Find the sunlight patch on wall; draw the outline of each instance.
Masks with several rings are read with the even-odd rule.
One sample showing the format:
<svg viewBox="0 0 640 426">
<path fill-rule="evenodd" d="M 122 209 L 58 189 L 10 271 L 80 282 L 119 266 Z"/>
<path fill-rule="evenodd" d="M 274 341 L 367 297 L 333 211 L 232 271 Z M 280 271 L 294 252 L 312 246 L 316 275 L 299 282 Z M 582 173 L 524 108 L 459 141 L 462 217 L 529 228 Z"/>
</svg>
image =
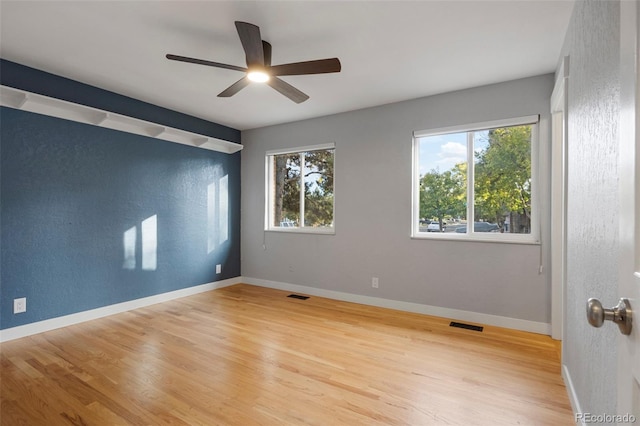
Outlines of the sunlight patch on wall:
<svg viewBox="0 0 640 426">
<path fill-rule="evenodd" d="M 137 230 L 135 226 L 130 228 L 124 232 L 123 236 L 124 254 L 123 269 L 134 270 L 136 267 L 136 242 Z"/>
<path fill-rule="evenodd" d="M 142 235 L 142 269 L 145 270 L 155 271 L 157 268 L 157 215 L 154 215 L 142 221 L 141 227 Z"/>
<path fill-rule="evenodd" d="M 157 215 L 154 215 L 141 222 L 141 269 L 147 271 L 155 271 L 157 268 Z M 123 235 L 123 249 L 124 254 L 123 269 L 130 270 L 135 270 L 138 264 L 138 227 L 134 226 L 125 231 Z"/>
<path fill-rule="evenodd" d="M 228 181 L 228 175 L 226 175 L 219 180 L 219 243 L 221 244 L 227 241 L 229 237 L 229 204 Z"/>
<path fill-rule="evenodd" d="M 210 253 L 229 239 L 229 193 L 228 184 L 229 180 L 228 175 L 224 175 L 207 186 L 207 239 L 208 253 Z"/>
<path fill-rule="evenodd" d="M 208 185 L 207 192 L 207 233 L 208 249 L 207 253 L 211 253 L 215 249 L 216 245 L 216 237 L 215 216 L 216 184 L 215 182 Z"/>
</svg>

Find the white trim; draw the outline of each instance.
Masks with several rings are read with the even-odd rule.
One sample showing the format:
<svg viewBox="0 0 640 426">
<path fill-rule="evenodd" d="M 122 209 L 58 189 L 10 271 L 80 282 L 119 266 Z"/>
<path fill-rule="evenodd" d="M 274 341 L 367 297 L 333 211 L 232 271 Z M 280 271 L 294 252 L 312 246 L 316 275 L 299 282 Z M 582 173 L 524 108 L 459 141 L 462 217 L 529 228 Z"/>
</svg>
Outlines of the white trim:
<svg viewBox="0 0 640 426">
<path fill-rule="evenodd" d="M 564 111 L 552 112 L 551 183 L 551 247 L 551 268 L 550 272 L 551 288 L 551 311 L 552 337 L 557 340 L 562 340 L 563 330 L 563 304 L 565 260 L 565 223 L 564 219 L 566 202 L 564 187 L 565 175 L 564 158 L 565 154 L 563 133 L 564 119 Z"/>
<path fill-rule="evenodd" d="M 275 232 L 316 234 L 329 235 L 335 235 L 335 171 L 336 143 L 330 143 L 283 149 L 266 151 L 265 156 L 265 216 L 264 231 Z M 272 179 L 275 173 L 275 156 L 291 154 L 299 154 L 301 158 L 300 174 L 301 180 L 304 175 L 304 153 L 323 150 L 333 150 L 334 159 L 333 182 L 334 182 L 333 193 L 334 200 L 333 205 L 333 222 L 332 226 L 326 227 L 319 227 L 305 226 L 304 221 L 304 209 L 305 195 L 304 191 L 300 190 L 300 225 L 289 227 L 279 226 L 273 226 L 274 219 L 273 216 L 272 201 L 275 196 L 275 189 L 272 183 Z"/>
<path fill-rule="evenodd" d="M 540 122 L 540 115 L 529 116 L 460 126 L 448 127 L 434 130 L 413 132 L 412 145 L 413 164 L 412 169 L 412 210 L 411 239 L 440 239 L 454 241 L 474 241 L 497 242 L 541 245 L 541 227 L 542 215 L 540 209 L 539 183 L 540 179 L 539 160 L 541 147 L 539 130 Z M 503 127 L 511 127 L 521 125 L 531 125 L 530 146 L 531 176 L 531 224 L 530 233 L 524 234 L 475 232 L 473 226 L 465 232 L 455 235 L 451 233 L 435 233 L 421 232 L 419 223 L 420 215 L 419 208 L 420 200 L 419 147 L 419 139 L 443 134 L 466 133 L 467 165 L 467 184 L 466 192 L 467 208 L 466 212 L 467 224 L 474 223 L 469 219 L 475 217 L 475 187 L 468 182 L 475 182 L 475 170 L 474 161 L 475 147 L 473 141 L 474 133 L 485 130 Z"/>
<path fill-rule="evenodd" d="M 464 132 L 488 130 L 494 128 L 516 126 L 532 124 L 538 124 L 540 120 L 540 115 L 529 115 L 531 116 L 518 117 L 506 119 L 460 125 L 451 126 L 439 128 L 414 131 L 413 133 L 416 138 L 453 133 L 460 133 Z"/>
<path fill-rule="evenodd" d="M 419 199 L 420 201 L 419 190 L 419 179 L 415 177 L 420 175 L 420 166 L 419 168 L 420 160 L 419 149 L 417 149 L 417 143 L 415 133 L 412 137 L 412 169 L 411 202 L 412 204 L 410 228 L 410 237 L 413 238 L 419 234 L 420 218 L 420 212 Z"/>
<path fill-rule="evenodd" d="M 541 177 L 539 162 L 541 149 L 540 136 L 540 123 L 531 126 L 530 144 L 531 166 L 531 218 L 530 236 L 538 242 L 542 241 L 541 225 L 543 218 L 542 212 L 540 207 L 542 203 L 540 202 L 541 196 L 539 189 Z M 542 256 L 540 261 L 542 267 Z"/>
<path fill-rule="evenodd" d="M 550 227 L 551 235 L 550 247 L 551 265 L 550 277 L 551 287 L 551 313 L 552 337 L 557 340 L 562 340 L 565 326 L 564 312 L 566 279 L 566 249 L 567 162 L 568 120 L 567 95 L 570 57 L 566 55 L 562 60 L 556 73 L 557 77 L 550 101 L 551 123 L 551 219 Z"/>
<path fill-rule="evenodd" d="M 299 201 L 299 228 L 305 228 L 305 213 L 306 185 L 305 178 L 306 174 L 305 163 L 305 155 L 304 151 L 299 153 L 300 163 L 299 170 L 300 176 Z"/>
<path fill-rule="evenodd" d="M 550 324 L 487 314 L 427 305 L 348 293 L 293 284 L 248 277 L 242 277 L 243 283 L 264 287 L 302 293 L 309 295 L 379 307 L 454 319 L 512 329 L 548 335 L 550 334 Z"/>
<path fill-rule="evenodd" d="M 484 232 L 486 233 L 476 232 L 471 235 L 464 233 L 447 232 L 443 233 L 434 232 L 430 233 L 426 232 L 419 232 L 411 236 L 412 239 L 419 240 L 434 240 L 457 241 L 471 242 L 494 243 L 533 245 L 541 245 L 541 241 L 530 234 L 518 234 L 502 233 Z"/>
<path fill-rule="evenodd" d="M 68 315 L 6 329 L 0 331 L 0 343 L 88 321 L 185 297 L 242 283 L 264 287 L 302 293 L 315 296 L 379 307 L 447 318 L 530 332 L 550 335 L 550 324 L 519 319 L 433 306 L 360 295 L 262 279 L 247 277 L 236 277 L 229 279 L 205 284 L 129 301 Z"/>
<path fill-rule="evenodd" d="M 231 154 L 242 150 L 243 145 L 216 138 L 190 132 L 103 110 L 6 86 L 0 86 L 0 106 L 8 107 L 96 126 L 117 130 L 209 150 Z"/>
<path fill-rule="evenodd" d="M 639 312 L 637 301 L 640 302 L 640 282 L 636 277 L 640 268 L 640 93 L 640 7 L 637 1 L 620 1 L 619 12 L 619 103 L 611 103 L 618 108 L 618 132 L 617 136 L 618 148 L 618 243 L 618 278 L 611 284 L 616 290 L 617 296 L 630 299 L 636 316 Z M 606 377 L 615 383 L 614 389 L 617 396 L 612 403 L 619 413 L 633 413 L 635 422 L 640 415 L 640 397 L 639 393 L 640 373 L 640 323 L 636 317 L 634 329 L 629 336 L 618 335 L 616 343 L 617 355 L 612 359 L 616 364 L 614 377 Z M 618 425 L 626 423 L 619 419 Z"/>
<path fill-rule="evenodd" d="M 1 330 L 0 331 L 0 342 L 4 342 L 40 333 L 112 315 L 169 301 L 180 298 L 237 284 L 242 282 L 241 277 L 231 278 L 232 279 L 223 280 L 146 297 L 89 310 L 59 317 Z"/>
<path fill-rule="evenodd" d="M 466 232 L 461 234 L 466 238 L 476 238 L 475 223 L 476 181 L 476 166 L 475 159 L 476 147 L 474 141 L 476 131 L 468 131 L 466 134 L 466 149 L 467 153 L 466 162 L 466 175 L 467 173 L 466 182 L 465 195 L 467 208 L 466 209 L 466 219 L 467 223 L 465 227 Z M 483 238 L 487 237 L 478 233 Z"/>
<path fill-rule="evenodd" d="M 270 228 L 270 222 L 272 221 L 270 205 L 271 200 L 273 200 L 275 196 L 275 188 L 271 185 L 271 181 L 270 177 L 274 172 L 274 162 L 270 155 L 265 155 L 265 167 L 264 184 L 265 188 L 264 205 L 264 229 L 265 231 Z"/>
<path fill-rule="evenodd" d="M 336 233 L 334 227 L 289 227 L 291 228 L 283 227 L 272 227 L 264 230 L 266 232 L 291 233 L 315 234 L 326 235 L 335 235 Z"/>
<path fill-rule="evenodd" d="M 565 111 L 565 84 L 569 76 L 569 56 L 565 56 L 561 62 L 556 73 L 556 79 L 550 102 L 551 106 L 551 112 Z"/>
<path fill-rule="evenodd" d="M 335 142 L 329 143 L 305 146 L 299 147 L 289 148 L 272 150 L 266 151 L 265 154 L 267 156 L 290 154 L 322 150 L 335 149 Z"/>
<path fill-rule="evenodd" d="M 580 413 L 584 413 L 580 405 L 576 391 L 574 386 L 568 369 L 566 365 L 562 364 L 561 374 L 567 390 L 567 392 L 574 416 L 574 420 L 577 424 L 576 414 Z M 581 419 L 580 423 L 582 426 L 586 426 L 585 425 L 584 419 Z"/>
</svg>

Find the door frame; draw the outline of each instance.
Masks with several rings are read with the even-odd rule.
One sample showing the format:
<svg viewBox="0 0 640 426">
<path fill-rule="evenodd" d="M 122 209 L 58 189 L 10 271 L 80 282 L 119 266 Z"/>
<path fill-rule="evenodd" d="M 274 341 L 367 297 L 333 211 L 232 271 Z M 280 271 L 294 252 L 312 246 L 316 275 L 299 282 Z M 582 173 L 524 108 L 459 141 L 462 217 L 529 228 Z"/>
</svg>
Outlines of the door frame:
<svg viewBox="0 0 640 426">
<path fill-rule="evenodd" d="M 640 5 L 634 1 L 620 1 L 620 95 L 619 160 L 620 222 L 619 234 L 620 244 L 620 257 L 617 296 L 629 299 L 633 315 L 633 324 L 630 336 L 619 335 L 617 342 L 617 407 L 619 415 L 633 415 L 635 421 L 640 420 L 640 358 L 638 354 L 640 350 L 640 257 L 640 191 L 640 56 L 637 51 L 640 46 Z"/>
<path fill-rule="evenodd" d="M 567 239 L 566 235 L 567 205 L 567 176 L 568 106 L 569 56 L 565 56 L 562 60 L 556 73 L 556 80 L 550 102 L 550 109 L 552 118 L 551 157 L 551 222 L 550 226 L 551 244 L 551 338 L 562 341 L 566 322 L 564 305 L 566 298 L 566 253 Z"/>
</svg>

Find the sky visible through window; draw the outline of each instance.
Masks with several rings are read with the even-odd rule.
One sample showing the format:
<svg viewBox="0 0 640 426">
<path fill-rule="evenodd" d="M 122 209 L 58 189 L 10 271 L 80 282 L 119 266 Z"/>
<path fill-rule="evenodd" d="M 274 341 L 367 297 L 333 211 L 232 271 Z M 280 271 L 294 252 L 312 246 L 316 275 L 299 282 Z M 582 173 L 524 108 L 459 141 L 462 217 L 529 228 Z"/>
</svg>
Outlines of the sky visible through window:
<svg viewBox="0 0 640 426">
<path fill-rule="evenodd" d="M 419 151 L 419 172 L 420 176 L 433 170 L 437 170 L 441 172 L 452 169 L 456 164 L 465 162 L 467 155 L 467 132 L 457 133 L 431 136 L 420 138 Z M 475 151 L 477 152 L 487 147 L 487 139 L 488 131 L 475 132 Z"/>
</svg>

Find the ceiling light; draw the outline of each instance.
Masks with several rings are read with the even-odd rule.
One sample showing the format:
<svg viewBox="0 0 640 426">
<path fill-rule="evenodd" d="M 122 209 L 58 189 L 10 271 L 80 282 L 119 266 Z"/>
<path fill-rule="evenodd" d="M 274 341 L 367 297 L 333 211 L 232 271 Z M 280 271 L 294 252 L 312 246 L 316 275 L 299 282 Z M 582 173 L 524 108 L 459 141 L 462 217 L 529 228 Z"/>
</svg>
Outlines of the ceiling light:
<svg viewBox="0 0 640 426">
<path fill-rule="evenodd" d="M 251 71 L 249 72 L 248 72 L 247 76 L 250 80 L 254 82 L 258 82 L 262 83 L 268 81 L 269 79 L 269 75 L 263 71 Z"/>
</svg>

